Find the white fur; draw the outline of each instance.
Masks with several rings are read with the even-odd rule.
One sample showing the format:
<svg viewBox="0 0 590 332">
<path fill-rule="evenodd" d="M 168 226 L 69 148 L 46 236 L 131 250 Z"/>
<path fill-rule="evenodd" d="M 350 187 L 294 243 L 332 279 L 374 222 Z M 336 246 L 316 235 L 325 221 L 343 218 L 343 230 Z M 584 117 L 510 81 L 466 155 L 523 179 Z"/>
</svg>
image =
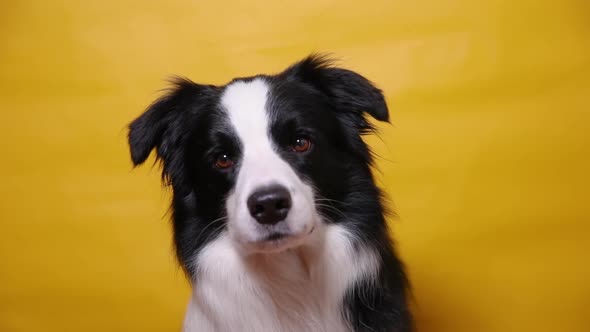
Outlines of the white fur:
<svg viewBox="0 0 590 332">
<path fill-rule="evenodd" d="M 251 217 L 246 203 L 249 196 L 257 189 L 274 184 L 282 185 L 289 190 L 292 200 L 292 207 L 284 222 L 285 226 L 293 236 L 276 244 L 275 250 L 280 250 L 300 243 L 320 219 L 315 209 L 313 192 L 310 186 L 302 182 L 290 165 L 281 158 L 274 149 L 281 148 L 274 145 L 270 138 L 267 105 L 269 90 L 267 83 L 263 79 L 259 78 L 249 82 L 236 81 L 227 87 L 221 99 L 221 104 L 228 115 L 230 121 L 242 144 L 243 149 L 236 184 L 227 199 L 228 228 L 231 236 L 246 250 L 257 250 L 257 241 L 266 235 L 266 230 Z"/>
<path fill-rule="evenodd" d="M 307 242 L 300 247 L 273 254 L 260 254 L 244 256 L 236 247 L 227 233 L 223 233 L 204 248 L 195 261 L 198 267 L 191 300 L 185 319 L 184 332 L 202 331 L 221 332 L 229 331 L 260 332 L 330 332 L 351 331 L 342 311 L 342 301 L 346 291 L 356 280 L 372 278 L 378 270 L 379 262 L 376 253 L 367 248 L 354 249 L 352 244 L 353 234 L 338 225 L 320 225 Z"/>
</svg>

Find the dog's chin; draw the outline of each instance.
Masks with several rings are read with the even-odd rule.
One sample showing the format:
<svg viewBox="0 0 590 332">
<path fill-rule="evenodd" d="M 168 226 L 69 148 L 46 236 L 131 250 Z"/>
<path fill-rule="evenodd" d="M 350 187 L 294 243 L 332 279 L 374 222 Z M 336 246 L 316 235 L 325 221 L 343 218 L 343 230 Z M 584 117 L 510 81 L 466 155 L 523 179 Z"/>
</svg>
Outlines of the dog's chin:
<svg viewBox="0 0 590 332">
<path fill-rule="evenodd" d="M 246 254 L 268 254 L 279 253 L 284 251 L 302 246 L 306 241 L 306 240 L 314 230 L 314 226 L 309 226 L 301 232 L 296 233 L 292 232 L 273 232 L 265 234 L 261 234 L 254 240 L 241 241 L 241 246 Z"/>
</svg>

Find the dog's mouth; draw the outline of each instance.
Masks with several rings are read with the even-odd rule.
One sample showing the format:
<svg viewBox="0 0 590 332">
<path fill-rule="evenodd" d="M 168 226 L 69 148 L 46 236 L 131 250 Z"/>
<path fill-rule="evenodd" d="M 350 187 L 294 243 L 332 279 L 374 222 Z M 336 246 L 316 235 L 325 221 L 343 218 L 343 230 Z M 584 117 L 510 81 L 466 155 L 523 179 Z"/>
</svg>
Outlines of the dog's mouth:
<svg viewBox="0 0 590 332">
<path fill-rule="evenodd" d="M 273 232 L 275 233 L 272 233 L 263 238 L 263 240 L 259 242 L 269 242 L 276 241 L 280 240 L 289 236 L 288 234 L 277 232 Z"/>
<path fill-rule="evenodd" d="M 249 243 L 249 247 L 255 252 L 262 253 L 268 253 L 279 252 L 290 248 L 296 245 L 298 241 L 296 241 L 300 236 L 295 235 L 287 233 L 274 232 L 265 236 L 258 240 Z"/>
<path fill-rule="evenodd" d="M 305 238 L 314 231 L 314 227 L 311 227 L 311 229 L 302 233 L 280 232 L 272 232 L 255 241 L 247 242 L 247 249 L 252 252 L 257 253 L 276 253 L 299 246 L 304 242 Z"/>
</svg>

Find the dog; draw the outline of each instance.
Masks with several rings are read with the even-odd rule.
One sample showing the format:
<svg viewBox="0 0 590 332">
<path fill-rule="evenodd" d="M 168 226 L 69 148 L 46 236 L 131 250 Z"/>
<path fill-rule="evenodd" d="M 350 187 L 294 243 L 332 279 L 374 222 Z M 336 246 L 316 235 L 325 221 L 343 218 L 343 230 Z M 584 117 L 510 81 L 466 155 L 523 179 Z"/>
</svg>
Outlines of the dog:
<svg viewBox="0 0 590 332">
<path fill-rule="evenodd" d="M 312 54 L 278 74 L 237 78 L 223 86 L 199 84 L 184 78 L 174 77 L 171 89 L 129 125 L 128 140 L 132 162 L 136 166 L 145 162 L 154 148 L 161 164 L 163 181 L 172 187 L 171 207 L 176 255 L 192 286 L 192 293 L 183 324 L 183 331 L 298 332 L 377 331 L 406 332 L 412 330 L 412 320 L 408 305 L 408 284 L 402 263 L 397 257 L 389 235 L 382 193 L 376 185 L 371 172 L 372 153 L 361 137 L 376 130 L 367 117 L 388 122 L 388 109 L 382 91 L 360 74 L 339 67 L 325 55 Z"/>
</svg>

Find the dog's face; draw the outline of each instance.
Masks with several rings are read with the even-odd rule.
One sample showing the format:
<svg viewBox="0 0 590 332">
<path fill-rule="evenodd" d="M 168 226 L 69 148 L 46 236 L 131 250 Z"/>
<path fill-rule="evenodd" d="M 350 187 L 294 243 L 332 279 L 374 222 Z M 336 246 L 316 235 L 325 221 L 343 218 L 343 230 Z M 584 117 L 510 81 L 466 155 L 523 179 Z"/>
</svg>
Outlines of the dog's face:
<svg viewBox="0 0 590 332">
<path fill-rule="evenodd" d="M 347 70 L 332 67 L 325 59 L 311 56 L 277 75 L 237 79 L 222 87 L 196 84 L 187 80 L 177 80 L 172 91 L 149 107 L 147 111 L 130 125 L 129 140 L 133 162 L 137 165 L 145 161 L 154 147 L 163 165 L 163 175 L 172 185 L 174 193 L 174 220 L 176 245 L 182 263 L 221 232 L 227 232 L 238 250 L 247 253 L 280 251 L 303 244 L 309 234 L 324 223 L 341 221 L 336 205 L 345 202 L 367 182 L 373 184 L 366 171 L 370 162 L 369 152 L 360 135 L 372 129 L 364 117 L 365 112 L 380 120 L 387 120 L 387 109 L 381 92 L 362 76 Z"/>
<path fill-rule="evenodd" d="M 232 136 L 233 146 L 219 146 L 216 165 L 224 173 L 232 173 L 232 185 L 228 189 L 225 207 L 228 219 L 228 231 L 236 243 L 248 250 L 259 251 L 280 250 L 296 245 L 312 231 L 320 218 L 315 208 L 311 182 L 302 167 L 314 155 L 314 130 L 319 129 L 309 120 L 310 116 L 304 112 L 296 112 L 297 108 L 312 111 L 301 105 L 288 105 L 299 102 L 288 98 L 281 98 L 279 103 L 273 103 L 268 97 L 278 92 L 269 80 L 261 77 L 250 81 L 236 81 L 225 88 L 220 98 L 221 112 L 225 113 L 229 129 L 226 134 Z"/>
</svg>

